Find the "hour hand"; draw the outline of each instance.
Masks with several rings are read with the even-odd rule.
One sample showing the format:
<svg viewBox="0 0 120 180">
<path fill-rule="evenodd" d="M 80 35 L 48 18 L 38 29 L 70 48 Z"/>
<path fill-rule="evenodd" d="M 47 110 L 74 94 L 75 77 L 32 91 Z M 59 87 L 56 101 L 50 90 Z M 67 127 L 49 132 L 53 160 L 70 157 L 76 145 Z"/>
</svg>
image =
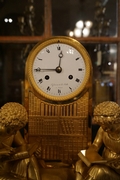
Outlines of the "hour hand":
<svg viewBox="0 0 120 180">
<path fill-rule="evenodd" d="M 35 67 L 34 71 L 38 72 L 51 71 L 56 71 L 56 69 L 44 69 L 46 68 L 41 69 L 40 67 L 36 68 Z"/>
<path fill-rule="evenodd" d="M 58 56 L 59 56 L 60 59 L 61 57 L 62 59 L 63 55 L 62 51 L 61 51 Z"/>
<path fill-rule="evenodd" d="M 59 68 L 61 64 L 61 59 L 63 56 L 63 55 L 62 51 L 61 51 L 58 56 L 59 56 L 60 60 L 59 58 Z"/>
</svg>

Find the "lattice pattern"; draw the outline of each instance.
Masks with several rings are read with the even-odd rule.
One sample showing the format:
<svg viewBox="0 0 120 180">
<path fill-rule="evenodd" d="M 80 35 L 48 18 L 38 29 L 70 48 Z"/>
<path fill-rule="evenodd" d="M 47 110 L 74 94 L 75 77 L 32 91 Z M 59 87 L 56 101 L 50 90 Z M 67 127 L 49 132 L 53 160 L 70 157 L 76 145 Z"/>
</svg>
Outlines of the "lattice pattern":
<svg viewBox="0 0 120 180">
<path fill-rule="evenodd" d="M 88 144 L 88 121 L 89 95 L 88 91 L 83 97 L 76 101 L 69 104 L 61 105 L 50 104 L 42 101 L 38 98 L 31 92 L 29 92 L 29 135 L 30 141 L 35 141 L 36 138 L 39 138 L 41 140 L 42 154 L 42 158 L 45 159 L 51 160 L 58 159 L 62 159 L 66 160 L 71 159 L 76 159 L 77 157 L 78 152 L 82 149 L 86 149 Z"/>
<path fill-rule="evenodd" d="M 41 101 L 40 99 L 35 96 L 34 95 L 32 92 L 29 92 L 29 115 L 33 115 L 46 116 L 78 116 L 83 117 L 81 116 L 85 117 L 88 116 L 88 108 L 89 94 L 88 92 L 81 98 L 79 100 L 72 103 L 67 104 L 63 105 L 59 105 L 51 104 Z"/>
<path fill-rule="evenodd" d="M 33 117 L 33 116 L 29 118 L 29 135 L 34 135 L 32 136 L 41 135 L 75 135 L 77 134 L 86 136 L 88 131 L 88 119 L 86 118 L 82 118 L 78 117 L 76 118 L 60 117 L 62 118 L 54 117 L 55 118 L 47 117 L 38 117 L 40 116 Z"/>
</svg>

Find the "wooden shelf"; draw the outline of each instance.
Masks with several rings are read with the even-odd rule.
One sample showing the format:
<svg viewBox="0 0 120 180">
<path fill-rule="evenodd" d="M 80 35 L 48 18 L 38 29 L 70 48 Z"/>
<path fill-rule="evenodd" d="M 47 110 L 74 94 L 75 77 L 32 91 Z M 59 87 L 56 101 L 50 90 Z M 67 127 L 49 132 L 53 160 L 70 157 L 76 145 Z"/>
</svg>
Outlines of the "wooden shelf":
<svg viewBox="0 0 120 180">
<path fill-rule="evenodd" d="M 46 38 L 46 36 L 0 36 L 0 43 L 35 43 L 40 41 Z M 119 43 L 120 41 L 120 37 L 91 37 L 81 38 L 77 38 L 73 37 L 77 40 L 83 43 Z"/>
<path fill-rule="evenodd" d="M 0 36 L 0 43 L 35 43 L 40 41 L 44 39 L 46 37 L 42 36 Z"/>
</svg>

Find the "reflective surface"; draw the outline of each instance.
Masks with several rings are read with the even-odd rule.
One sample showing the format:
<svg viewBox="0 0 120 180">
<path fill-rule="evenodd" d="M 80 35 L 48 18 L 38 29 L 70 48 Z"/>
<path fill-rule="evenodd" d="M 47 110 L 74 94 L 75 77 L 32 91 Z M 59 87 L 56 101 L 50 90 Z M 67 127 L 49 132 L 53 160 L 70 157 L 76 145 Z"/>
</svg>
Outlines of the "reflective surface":
<svg viewBox="0 0 120 180">
<path fill-rule="evenodd" d="M 117 31 L 117 0 L 93 0 L 89 1 L 89 0 L 84 1 L 80 0 L 72 1 L 74 0 L 59 0 L 58 2 L 55 0 L 51 0 L 52 6 L 52 29 L 53 35 L 68 35 L 69 30 L 70 31 L 74 31 L 75 27 L 76 28 L 75 24 L 80 20 L 82 20 L 84 24 L 84 26 L 89 27 L 85 25 L 87 21 L 91 21 L 93 25 L 89 35 L 92 36 L 115 36 Z M 26 1 L 22 0 L 21 1 L 17 0 L 2 0 L 4 1 L 0 1 L 0 35 L 28 35 L 33 34 L 38 35 L 42 35 L 44 31 L 44 0 L 30 0 Z M 83 36 L 85 32 L 86 34 L 86 28 L 83 32 Z M 32 29 L 33 33 L 30 32 Z M 112 9 L 112 14 L 111 12 Z"/>
<path fill-rule="evenodd" d="M 1 85 L 0 92 L 0 104 L 2 105 L 7 102 L 13 101 L 21 103 L 22 101 L 22 97 L 21 82 L 24 78 L 25 69 L 25 64 L 26 58 L 30 49 L 32 48 L 32 45 L 20 44 L 1 44 L 0 47 L 0 81 Z"/>
<path fill-rule="evenodd" d="M 117 45 L 115 44 L 88 44 L 86 45 L 85 43 L 85 46 L 89 53 L 92 60 L 93 70 L 93 106 L 94 106 L 101 102 L 108 100 L 116 101 L 116 81 L 117 63 Z"/>
<path fill-rule="evenodd" d="M 87 37 L 83 35 L 87 33 L 86 31 L 88 30 L 86 25 L 87 20 L 92 22 L 92 26 L 88 35 L 87 36 L 115 36 L 117 31 L 117 5 L 117 1 L 113 0 L 91 0 L 93 1 L 85 0 L 87 1 L 78 0 L 74 1 L 70 0 L 64 1 L 60 0 L 59 2 L 56 2 L 56 0 L 52 0 L 52 14 L 53 34 L 56 35 L 69 35 L 69 31 L 73 31 L 74 36 L 74 29 L 76 32 L 76 27 L 78 33 L 75 37 L 82 37 L 80 36 Z M 80 19 L 83 23 L 83 25 L 79 30 L 76 26 L 76 22 L 80 21 Z M 79 31 L 82 30 L 82 32 Z M 111 12 L 112 9 L 112 14 Z"/>
<path fill-rule="evenodd" d="M 40 35 L 43 33 L 44 27 L 44 22 L 43 18 L 44 10 L 44 1 L 42 0 L 34 0 L 36 1 L 31 0 L 23 1 L 25 0 L 18 1 L 20 0 L 2 0 L 4 1 L 0 1 L 0 35 L 6 36 L 27 35 L 32 35 L 37 34 L 35 35 Z"/>
</svg>

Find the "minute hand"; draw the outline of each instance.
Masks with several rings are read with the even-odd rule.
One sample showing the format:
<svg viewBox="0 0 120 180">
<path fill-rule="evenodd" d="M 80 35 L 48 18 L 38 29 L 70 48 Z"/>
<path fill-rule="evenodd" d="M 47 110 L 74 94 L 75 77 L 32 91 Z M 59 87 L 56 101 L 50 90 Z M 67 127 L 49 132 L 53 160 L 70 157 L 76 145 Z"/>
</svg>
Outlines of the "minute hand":
<svg viewBox="0 0 120 180">
<path fill-rule="evenodd" d="M 56 71 L 56 69 L 40 69 L 40 71 Z"/>
<path fill-rule="evenodd" d="M 39 67 L 37 68 L 36 68 L 33 70 L 37 72 L 46 71 L 55 71 L 57 69 L 42 69 Z"/>
</svg>

